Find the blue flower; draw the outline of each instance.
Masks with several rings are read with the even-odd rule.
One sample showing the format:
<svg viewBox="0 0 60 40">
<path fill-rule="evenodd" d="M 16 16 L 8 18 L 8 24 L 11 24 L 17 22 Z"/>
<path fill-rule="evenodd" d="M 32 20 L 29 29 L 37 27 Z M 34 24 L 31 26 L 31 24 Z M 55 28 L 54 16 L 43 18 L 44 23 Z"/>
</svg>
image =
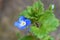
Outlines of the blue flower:
<svg viewBox="0 0 60 40">
<path fill-rule="evenodd" d="M 23 16 L 18 17 L 20 18 L 13 24 L 20 30 L 23 30 L 27 28 L 29 25 L 30 27 L 31 21 Z"/>
</svg>

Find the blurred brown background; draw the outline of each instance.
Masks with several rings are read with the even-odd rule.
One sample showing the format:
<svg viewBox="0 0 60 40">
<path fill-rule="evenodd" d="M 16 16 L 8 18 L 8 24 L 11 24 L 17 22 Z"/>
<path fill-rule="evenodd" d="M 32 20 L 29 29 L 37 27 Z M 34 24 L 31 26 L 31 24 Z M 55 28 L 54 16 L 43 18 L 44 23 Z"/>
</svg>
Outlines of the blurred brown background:
<svg viewBox="0 0 60 40">
<path fill-rule="evenodd" d="M 13 24 L 15 20 L 16 21 L 17 20 L 19 13 L 25 9 L 26 9 L 26 7 L 31 5 L 38 0 L 0 0 L 0 40 L 17 40 L 16 33 L 17 32 L 21 32 L 16 28 L 15 28 Z M 57 18 L 60 20 L 60 0 L 40 0 L 44 3 L 45 9 L 48 8 L 49 4 L 55 4 L 55 8 L 54 12 Z M 59 37 L 60 39 L 59 33 L 60 35 L 60 27 L 58 27 L 58 29 L 50 34 L 55 37 L 56 40 L 60 40 Z M 24 33 L 22 32 L 20 33 L 24 35 Z"/>
</svg>

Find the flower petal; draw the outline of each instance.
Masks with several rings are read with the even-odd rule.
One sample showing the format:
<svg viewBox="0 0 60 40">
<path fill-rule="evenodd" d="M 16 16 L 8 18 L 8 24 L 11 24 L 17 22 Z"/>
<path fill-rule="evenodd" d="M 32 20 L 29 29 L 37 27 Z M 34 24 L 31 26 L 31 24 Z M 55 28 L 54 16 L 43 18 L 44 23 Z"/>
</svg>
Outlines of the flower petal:
<svg viewBox="0 0 60 40">
<path fill-rule="evenodd" d="M 14 26 L 18 26 L 20 24 L 16 21 L 14 24 Z"/>
<path fill-rule="evenodd" d="M 25 20 L 25 17 L 24 16 L 20 16 L 18 20 L 20 23 L 21 20 Z"/>
<path fill-rule="evenodd" d="M 21 26 L 19 22 L 15 22 L 14 24 L 19 30 L 23 30 L 26 29 L 26 25 L 22 26 Z"/>
<path fill-rule="evenodd" d="M 19 30 L 23 30 L 26 29 L 27 26 L 26 25 L 24 26 L 19 28 Z"/>
<path fill-rule="evenodd" d="M 32 22 L 28 19 L 24 20 L 26 21 L 26 25 L 29 26 L 31 23 Z"/>
</svg>

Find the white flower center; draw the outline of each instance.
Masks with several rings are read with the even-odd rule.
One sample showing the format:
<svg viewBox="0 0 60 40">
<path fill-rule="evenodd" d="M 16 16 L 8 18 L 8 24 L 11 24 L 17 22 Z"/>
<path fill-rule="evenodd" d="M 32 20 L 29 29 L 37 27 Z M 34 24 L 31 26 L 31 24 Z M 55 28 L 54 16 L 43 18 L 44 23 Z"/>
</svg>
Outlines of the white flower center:
<svg viewBox="0 0 60 40">
<path fill-rule="evenodd" d="M 20 26 L 25 26 L 26 24 L 26 22 L 25 21 L 21 21 Z"/>
</svg>

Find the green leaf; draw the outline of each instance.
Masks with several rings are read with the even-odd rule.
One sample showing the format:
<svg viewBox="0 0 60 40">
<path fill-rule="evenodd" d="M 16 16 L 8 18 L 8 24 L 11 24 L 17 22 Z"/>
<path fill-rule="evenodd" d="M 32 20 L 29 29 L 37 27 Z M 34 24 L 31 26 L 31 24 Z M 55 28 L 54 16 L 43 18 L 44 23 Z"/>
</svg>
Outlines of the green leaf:
<svg viewBox="0 0 60 40">
<path fill-rule="evenodd" d="M 40 1 L 38 1 L 34 4 L 33 4 L 32 8 L 35 14 L 35 16 L 41 16 L 39 15 L 43 14 L 44 8 L 44 6 L 42 2 Z"/>
<path fill-rule="evenodd" d="M 35 27 L 37 26 L 32 26 L 31 29 L 31 31 L 33 34 L 34 35 L 41 39 L 43 38 L 51 32 L 55 30 L 56 30 L 57 26 L 58 28 L 59 22 L 59 21 L 55 16 L 52 11 L 48 10 L 46 10 L 43 15 L 41 15 L 38 21 L 39 23 L 40 21 L 40 25 L 41 24 L 39 28 Z"/>
<path fill-rule="evenodd" d="M 28 14 L 27 10 L 23 10 L 25 11 L 21 12 L 19 16 L 24 16 L 28 18 L 30 18 L 30 16 Z"/>
<path fill-rule="evenodd" d="M 32 36 L 30 34 L 29 36 L 25 36 L 18 40 L 35 40 L 37 39 Z"/>
<path fill-rule="evenodd" d="M 44 15 L 41 16 L 39 20 L 40 21 L 42 26 L 41 26 L 40 30 L 42 28 L 43 29 L 44 27 L 46 31 L 49 32 L 53 31 L 54 30 L 58 27 L 59 23 L 59 21 L 55 16 L 53 13 L 54 12 L 48 11 L 47 10 L 44 14 Z"/>
<path fill-rule="evenodd" d="M 34 34 L 33 35 L 37 36 L 35 37 L 42 39 L 45 35 L 46 37 L 46 35 L 43 30 L 43 28 L 41 32 L 41 30 L 38 30 L 40 29 L 35 26 L 32 26 L 30 31 Z"/>
<path fill-rule="evenodd" d="M 46 36 L 41 40 L 54 40 L 54 38 L 50 36 Z"/>
<path fill-rule="evenodd" d="M 38 10 L 42 12 L 44 10 L 44 6 L 42 2 L 39 1 L 38 3 L 38 1 L 34 4 L 33 4 L 32 8 L 33 6 L 33 10 L 38 11 Z"/>
<path fill-rule="evenodd" d="M 18 39 L 21 37 L 20 33 L 18 32 L 17 31 L 16 35 Z"/>
</svg>

